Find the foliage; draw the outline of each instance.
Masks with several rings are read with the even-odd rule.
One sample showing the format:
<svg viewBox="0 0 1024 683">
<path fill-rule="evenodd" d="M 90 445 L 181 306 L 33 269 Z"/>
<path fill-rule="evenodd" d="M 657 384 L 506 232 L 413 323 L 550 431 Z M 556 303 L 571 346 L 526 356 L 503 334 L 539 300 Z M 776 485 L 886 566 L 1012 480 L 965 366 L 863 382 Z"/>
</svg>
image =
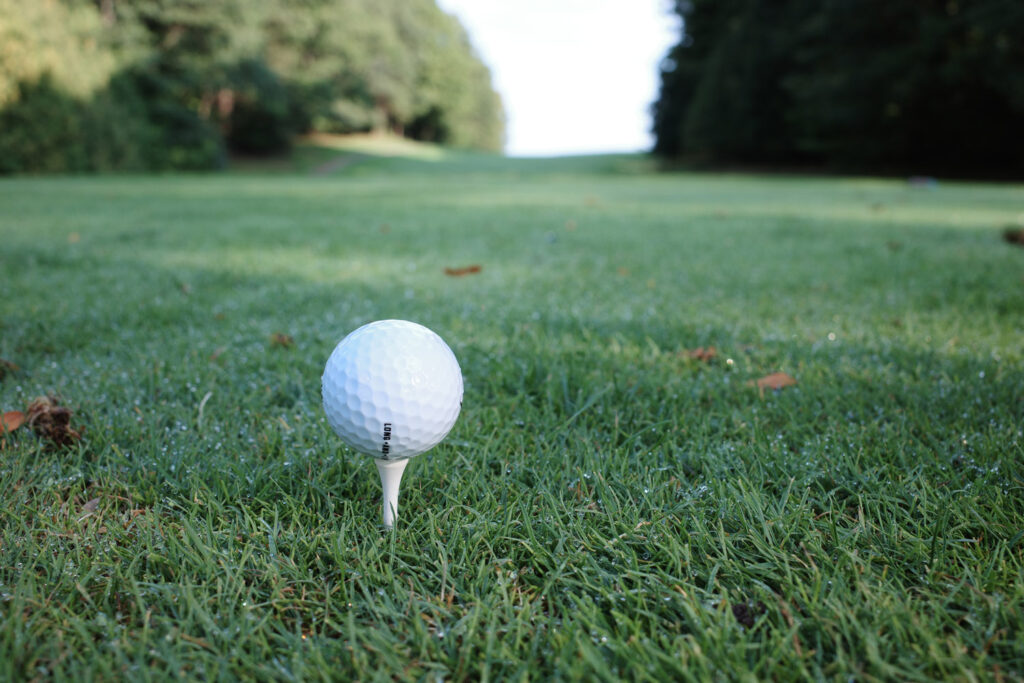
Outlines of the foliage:
<svg viewBox="0 0 1024 683">
<path fill-rule="evenodd" d="M 0 181 L 0 358 L 20 367 L 0 379 L 0 413 L 24 409 L 37 395 L 58 394 L 82 439 L 55 453 L 26 426 L 0 437 L 0 679 L 391 680 L 1020 680 L 1024 674 L 1024 469 L 1021 250 L 1001 240 L 1001 226 L 1019 221 L 1021 186 L 946 183 L 922 188 L 899 181 L 637 173 L 651 162 L 635 157 L 520 160 L 448 151 L 440 158 L 365 160 L 327 177 L 276 174 L 102 178 L 17 178 Z M 395 533 L 380 529 L 380 488 L 373 463 L 344 449 L 326 424 L 320 405 L 320 374 L 334 343 L 359 324 L 379 318 L 412 319 L 437 330 L 454 349 L 467 382 L 462 414 L 446 442 L 408 465 Z M 778 371 L 799 382 L 778 392 L 756 381 Z M 481 264 L 478 274 L 448 278 L 443 268 Z"/>
<path fill-rule="evenodd" d="M 275 74 L 260 60 L 250 59 L 238 63 L 229 73 L 228 79 L 232 86 L 232 108 L 227 118 L 226 129 L 227 142 L 230 147 L 239 151 L 260 154 L 279 152 L 289 147 L 293 121 L 287 88 Z"/>
<path fill-rule="evenodd" d="M 99 15 L 88 5 L 69 5 L 55 1 L 24 2 L 20 0 L 0 0 L 0 109 L 16 101 L 22 83 L 32 84 L 49 75 L 48 87 L 58 89 L 68 96 L 87 97 L 105 85 L 116 68 L 115 56 L 104 46 L 102 38 L 103 28 Z"/>
<path fill-rule="evenodd" d="M 720 161 L 821 163 L 840 168 L 982 173 L 1024 173 L 1024 137 L 1017 132 L 1024 113 L 1024 47 L 1010 37 L 1024 33 L 1024 5 L 1008 0 L 980 0 L 970 3 L 873 0 L 865 4 L 846 0 L 769 2 L 765 0 L 686 0 L 675 3 L 683 22 L 683 37 L 667 56 L 662 69 L 662 91 L 653 111 L 658 153 Z"/>
<path fill-rule="evenodd" d="M 75 172 L 140 169 L 150 167 L 146 154 L 155 133 L 137 91 L 122 79 L 114 80 L 108 89 L 96 93 L 86 101 L 70 97 L 63 88 L 56 86 L 48 72 L 33 83 L 21 82 L 11 104 L 0 110 L 0 173 L 30 172 Z"/>
<path fill-rule="evenodd" d="M 146 165 L 144 156 L 151 132 L 137 93 L 116 76 L 116 55 L 103 41 L 101 19 L 90 6 L 68 6 L 58 2 L 17 3 L 12 0 L 0 0 L 0 173 L 30 172 L 71 172 L 141 168 Z"/>
<path fill-rule="evenodd" d="M 0 148 L 25 151 L 30 130 L 44 156 L 10 156 L 2 162 L 3 172 L 134 168 L 139 162 L 150 168 L 213 168 L 224 165 L 227 148 L 255 155 L 284 151 L 298 133 L 390 131 L 453 146 L 495 150 L 502 146 L 503 126 L 501 104 L 491 86 L 489 73 L 474 54 L 461 26 L 429 0 L 306 0 L 299 4 L 276 0 L 61 0 L 32 4 L 0 0 L 0 114 L 13 126 L 35 116 L 23 131 L 11 126 L 0 132 Z M 130 104 L 115 113 L 120 124 L 126 116 L 142 117 L 118 128 L 133 132 L 133 142 L 121 137 L 131 150 L 85 150 L 84 131 L 109 114 L 113 98 L 125 96 Z M 52 113 L 38 119 L 42 93 L 61 100 Z M 24 93 L 37 97 L 34 103 L 19 100 Z"/>
</svg>

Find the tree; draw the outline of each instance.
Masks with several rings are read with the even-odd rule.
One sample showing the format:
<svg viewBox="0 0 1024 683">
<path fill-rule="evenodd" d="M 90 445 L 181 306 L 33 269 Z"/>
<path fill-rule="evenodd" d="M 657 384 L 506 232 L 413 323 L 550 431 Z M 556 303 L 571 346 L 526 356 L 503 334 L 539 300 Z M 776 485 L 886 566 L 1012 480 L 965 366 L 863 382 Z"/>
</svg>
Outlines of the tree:
<svg viewBox="0 0 1024 683">
<path fill-rule="evenodd" d="M 135 91 L 117 80 L 117 54 L 104 39 L 105 27 L 92 6 L 86 3 L 22 2 L 0 0 L 0 173 L 26 172 L 72 172 L 144 168 L 147 164 L 142 151 L 150 145 L 152 132 Z"/>
<path fill-rule="evenodd" d="M 9 125 L 0 132 L 0 149 L 9 151 L 0 171 L 39 170 L 92 170 L 118 167 L 213 169 L 225 163 L 227 148 L 248 153 L 273 153 L 287 148 L 294 135 L 310 131 L 339 132 L 387 131 L 450 145 L 500 150 L 503 133 L 503 113 L 486 67 L 476 57 L 460 24 L 429 0 L 55 0 L 28 3 L 0 0 L 0 119 Z M 88 137 L 101 131 L 122 146 L 107 152 Z M 48 140 L 47 154 L 33 153 Z M 50 133 L 37 141 L 41 126 Z"/>
<path fill-rule="evenodd" d="M 1024 34 L 1024 5 L 1010 0 L 975 0 L 970 4 L 935 0 L 679 0 L 674 9 L 683 19 L 683 35 L 663 64 L 661 93 L 653 111 L 656 151 L 667 156 L 688 156 L 720 162 L 788 162 L 825 164 L 842 169 L 935 172 L 1024 172 L 1024 139 L 1017 130 L 1024 114 L 1024 50 L 1009 37 Z"/>
</svg>

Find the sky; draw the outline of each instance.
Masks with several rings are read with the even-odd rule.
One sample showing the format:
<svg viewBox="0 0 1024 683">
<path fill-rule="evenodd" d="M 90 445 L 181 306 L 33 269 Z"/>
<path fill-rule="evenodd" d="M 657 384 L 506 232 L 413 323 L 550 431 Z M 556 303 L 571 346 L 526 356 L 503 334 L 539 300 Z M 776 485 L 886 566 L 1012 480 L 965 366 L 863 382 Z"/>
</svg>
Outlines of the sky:
<svg viewBox="0 0 1024 683">
<path fill-rule="evenodd" d="M 669 11 L 669 0 L 437 0 L 442 9 L 460 18 L 478 54 L 491 70 L 495 88 L 503 98 L 507 119 L 506 153 L 513 156 L 541 156 L 647 150 L 652 146 L 649 108 L 658 92 L 658 65 L 671 45 L 678 41 L 678 21 Z"/>
</svg>

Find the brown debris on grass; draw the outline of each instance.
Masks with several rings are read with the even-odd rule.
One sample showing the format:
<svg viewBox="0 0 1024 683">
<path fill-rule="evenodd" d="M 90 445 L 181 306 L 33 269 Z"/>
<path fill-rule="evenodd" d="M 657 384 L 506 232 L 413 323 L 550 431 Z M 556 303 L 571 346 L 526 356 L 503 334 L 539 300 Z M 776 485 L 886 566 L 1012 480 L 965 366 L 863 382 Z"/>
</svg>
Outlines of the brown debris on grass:
<svg viewBox="0 0 1024 683">
<path fill-rule="evenodd" d="M 25 420 L 25 414 L 20 411 L 9 411 L 0 415 L 0 433 L 8 432 L 12 432 L 21 426 Z"/>
<path fill-rule="evenodd" d="M 756 602 L 735 604 L 731 605 L 732 614 L 739 624 L 748 629 L 754 626 L 758 617 L 766 612 L 766 607 L 763 602 L 758 601 Z"/>
<path fill-rule="evenodd" d="M 69 446 L 81 438 L 80 432 L 71 427 L 70 422 L 73 412 L 66 407 L 59 405 L 58 399 L 52 396 L 45 396 L 34 399 L 28 406 L 26 410 L 26 422 L 37 435 L 57 447 Z"/>
<path fill-rule="evenodd" d="M 482 265 L 474 264 L 464 267 L 444 267 L 444 274 L 453 277 L 457 277 L 480 273 L 482 270 Z"/>
<path fill-rule="evenodd" d="M 701 347 L 691 350 L 686 350 L 684 353 L 686 357 L 706 363 L 710 362 L 716 358 L 718 354 L 715 346 L 710 346 L 708 347 Z"/>
<path fill-rule="evenodd" d="M 271 347 L 284 348 L 290 348 L 294 346 L 294 340 L 292 336 L 280 332 L 276 332 L 270 336 L 270 343 Z"/>
<path fill-rule="evenodd" d="M 785 387 L 797 385 L 797 380 L 788 374 L 781 372 L 776 372 L 757 379 L 756 385 L 762 397 L 766 389 L 775 390 L 780 390 Z M 755 384 L 752 380 L 749 384 Z"/>
</svg>

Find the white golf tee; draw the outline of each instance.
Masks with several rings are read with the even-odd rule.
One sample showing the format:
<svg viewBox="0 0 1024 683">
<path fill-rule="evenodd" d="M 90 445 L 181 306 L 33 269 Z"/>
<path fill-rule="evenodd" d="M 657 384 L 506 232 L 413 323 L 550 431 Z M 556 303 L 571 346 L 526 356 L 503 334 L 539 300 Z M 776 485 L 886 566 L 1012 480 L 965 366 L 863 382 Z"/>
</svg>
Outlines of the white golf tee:
<svg viewBox="0 0 1024 683">
<path fill-rule="evenodd" d="M 382 517 L 384 526 L 389 529 L 393 528 L 397 516 L 399 492 L 401 479 L 410 458 L 404 458 L 396 460 L 386 460 L 379 458 L 374 458 L 380 476 L 382 487 Z"/>
</svg>

